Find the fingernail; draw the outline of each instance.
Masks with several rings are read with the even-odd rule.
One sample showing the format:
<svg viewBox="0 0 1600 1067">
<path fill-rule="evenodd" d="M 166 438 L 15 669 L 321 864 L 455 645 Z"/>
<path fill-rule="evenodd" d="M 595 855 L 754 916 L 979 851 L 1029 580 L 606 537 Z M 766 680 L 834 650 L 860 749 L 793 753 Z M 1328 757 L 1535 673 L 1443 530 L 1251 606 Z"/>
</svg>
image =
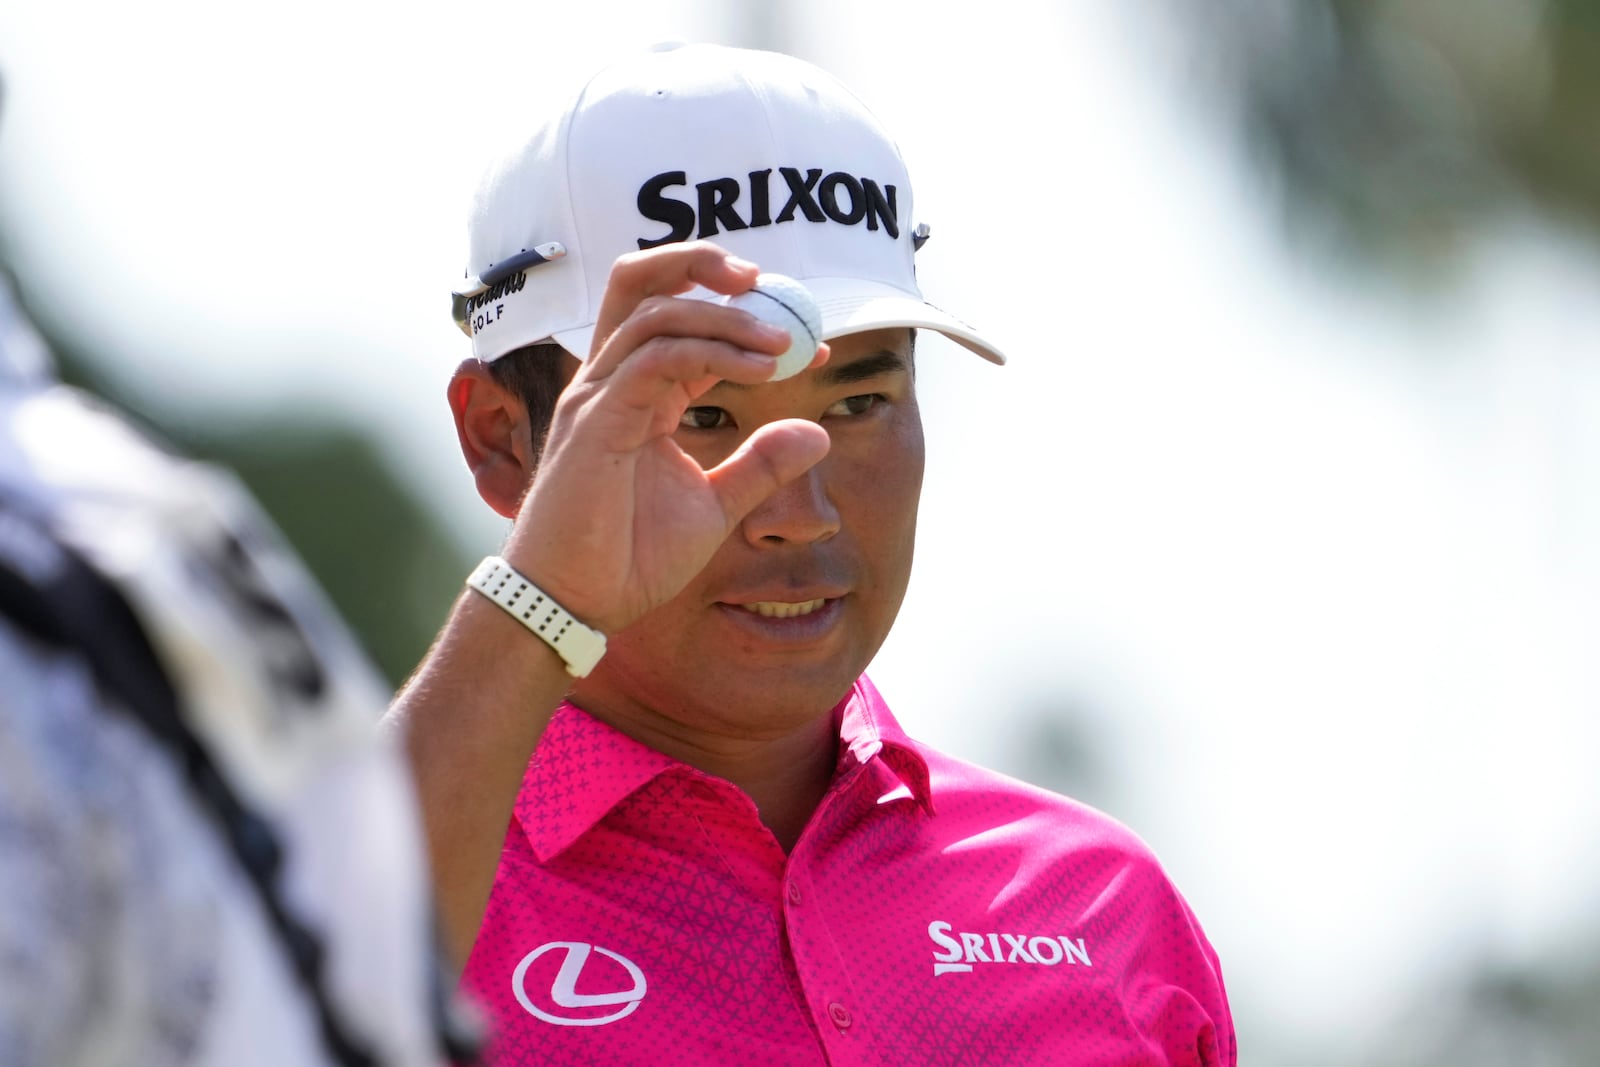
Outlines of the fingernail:
<svg viewBox="0 0 1600 1067">
<path fill-rule="evenodd" d="M 760 333 L 776 341 L 780 340 L 787 341 L 791 339 L 790 332 L 780 326 L 761 320 L 756 320 L 755 325 Z"/>
<path fill-rule="evenodd" d="M 776 373 L 778 365 L 776 357 L 770 354 L 741 349 L 741 354 L 751 365 L 761 365 L 767 367 L 770 373 Z"/>
<path fill-rule="evenodd" d="M 757 264 L 733 255 L 728 255 L 725 261 L 730 267 L 740 270 L 757 269 Z"/>
</svg>

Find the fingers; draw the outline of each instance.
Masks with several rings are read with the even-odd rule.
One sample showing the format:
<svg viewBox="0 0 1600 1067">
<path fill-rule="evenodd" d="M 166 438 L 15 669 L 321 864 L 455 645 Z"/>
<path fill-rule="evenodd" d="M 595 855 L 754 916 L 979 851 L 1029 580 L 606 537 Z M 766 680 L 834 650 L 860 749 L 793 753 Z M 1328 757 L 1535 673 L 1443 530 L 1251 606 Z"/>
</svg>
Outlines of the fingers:
<svg viewBox="0 0 1600 1067">
<path fill-rule="evenodd" d="M 826 455 L 830 442 L 827 431 L 815 423 L 800 418 L 766 424 L 758 429 L 729 458 L 705 473 L 719 497 L 730 531 L 752 510 L 783 485 L 803 474 Z"/>
<path fill-rule="evenodd" d="M 614 343 L 613 334 L 634 316 L 642 304 L 655 298 L 675 297 L 698 285 L 726 295 L 747 291 L 754 284 L 759 268 L 712 244 L 702 241 L 666 246 L 621 257 L 614 263 L 596 322 L 593 347 L 587 363 L 595 374 L 608 374 L 633 348 Z M 667 302 L 657 298 L 653 303 L 657 305 Z M 737 321 L 737 316 L 729 316 L 728 321 Z"/>
<path fill-rule="evenodd" d="M 685 409 L 720 380 L 755 385 L 770 379 L 776 365 L 775 358 L 724 343 L 681 337 L 655 337 L 627 357 L 614 374 L 601 380 L 577 378 L 558 403 L 556 423 L 564 427 L 574 418 L 586 418 L 588 445 L 614 452 L 636 450 L 655 438 L 672 436 Z"/>
<path fill-rule="evenodd" d="M 608 391 L 632 407 L 647 406 L 670 394 L 686 403 L 720 380 L 753 386 L 770 380 L 777 366 L 776 356 L 790 344 L 785 333 L 740 311 L 695 301 L 665 299 L 662 303 L 646 303 L 615 335 L 603 351 L 602 363 L 582 375 L 585 388 L 604 382 Z"/>
</svg>

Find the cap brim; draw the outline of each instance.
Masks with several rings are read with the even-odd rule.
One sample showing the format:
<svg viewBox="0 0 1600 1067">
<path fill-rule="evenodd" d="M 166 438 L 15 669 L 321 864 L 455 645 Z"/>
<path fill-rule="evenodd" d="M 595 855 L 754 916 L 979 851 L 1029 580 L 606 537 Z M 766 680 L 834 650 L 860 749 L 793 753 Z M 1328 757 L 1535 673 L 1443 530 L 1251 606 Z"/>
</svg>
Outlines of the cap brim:
<svg viewBox="0 0 1600 1067">
<path fill-rule="evenodd" d="M 845 335 L 879 329 L 901 327 L 931 329 L 941 333 L 993 363 L 1004 364 L 1007 359 L 1001 351 L 982 337 L 969 325 L 917 296 L 890 285 L 850 278 L 810 278 L 802 280 L 816 299 L 822 314 L 823 340 L 831 340 Z"/>
<path fill-rule="evenodd" d="M 890 285 L 853 278 L 806 278 L 800 279 L 816 299 L 822 316 L 822 340 L 830 340 L 850 334 L 895 327 L 933 329 L 997 365 L 1006 363 L 1005 355 L 967 324 L 915 295 Z M 551 339 L 581 359 L 587 359 L 593 342 L 593 325 L 554 333 Z M 708 291 L 697 289 L 693 295 L 716 296 Z"/>
</svg>

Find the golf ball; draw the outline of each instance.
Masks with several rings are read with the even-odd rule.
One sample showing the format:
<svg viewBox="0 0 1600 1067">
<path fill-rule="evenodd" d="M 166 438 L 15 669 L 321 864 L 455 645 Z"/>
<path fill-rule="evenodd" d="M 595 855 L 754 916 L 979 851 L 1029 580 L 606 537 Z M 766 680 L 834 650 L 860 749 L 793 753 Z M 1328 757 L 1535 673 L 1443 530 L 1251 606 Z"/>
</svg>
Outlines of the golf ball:
<svg viewBox="0 0 1600 1067">
<path fill-rule="evenodd" d="M 821 341 L 821 315 L 817 303 L 804 285 L 784 275 L 765 273 L 758 275 L 754 288 L 744 293 L 721 299 L 727 306 L 740 308 L 762 321 L 778 326 L 790 334 L 791 346 L 778 357 L 776 369 L 769 381 L 778 381 L 799 373 L 811 363 Z"/>
</svg>

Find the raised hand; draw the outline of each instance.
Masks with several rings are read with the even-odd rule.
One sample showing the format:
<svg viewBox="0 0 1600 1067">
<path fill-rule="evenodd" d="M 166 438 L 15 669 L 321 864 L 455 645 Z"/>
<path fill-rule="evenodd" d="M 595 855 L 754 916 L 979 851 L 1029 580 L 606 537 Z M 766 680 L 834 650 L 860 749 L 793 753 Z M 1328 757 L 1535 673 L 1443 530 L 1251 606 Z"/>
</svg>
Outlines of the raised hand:
<svg viewBox="0 0 1600 1067">
<path fill-rule="evenodd" d="M 758 268 L 706 242 L 667 246 L 622 257 L 612 271 L 596 326 L 594 349 L 560 399 L 537 475 L 523 504 L 505 553 L 514 564 L 576 616 L 600 630 L 612 633 L 673 596 L 703 567 L 741 518 L 773 491 L 820 460 L 828 449 L 828 434 L 813 421 L 785 420 L 760 427 L 725 461 L 706 471 L 673 441 L 683 411 L 719 380 L 754 386 L 769 379 L 788 336 L 737 310 L 679 296 L 697 285 L 729 295 L 750 289 Z"/>
</svg>

